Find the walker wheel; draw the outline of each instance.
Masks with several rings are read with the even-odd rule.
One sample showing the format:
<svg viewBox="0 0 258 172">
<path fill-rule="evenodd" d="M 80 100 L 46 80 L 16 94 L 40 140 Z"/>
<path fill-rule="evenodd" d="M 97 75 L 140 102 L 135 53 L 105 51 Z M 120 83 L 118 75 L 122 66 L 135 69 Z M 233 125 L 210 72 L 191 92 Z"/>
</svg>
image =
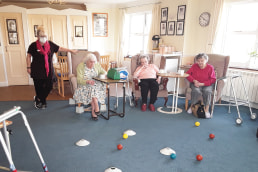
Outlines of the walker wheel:
<svg viewBox="0 0 258 172">
<path fill-rule="evenodd" d="M 237 118 L 236 120 L 236 124 L 240 125 L 242 123 L 242 119 L 241 118 Z"/>
<path fill-rule="evenodd" d="M 254 120 L 255 120 L 257 116 L 256 113 L 252 113 L 251 115 L 251 119 Z"/>
</svg>

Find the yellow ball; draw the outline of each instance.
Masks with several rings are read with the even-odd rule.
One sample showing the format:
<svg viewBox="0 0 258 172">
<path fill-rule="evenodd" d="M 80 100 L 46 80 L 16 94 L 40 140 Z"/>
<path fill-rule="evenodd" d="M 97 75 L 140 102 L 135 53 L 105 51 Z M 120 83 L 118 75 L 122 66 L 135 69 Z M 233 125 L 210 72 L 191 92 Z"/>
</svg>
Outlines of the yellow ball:
<svg viewBox="0 0 258 172">
<path fill-rule="evenodd" d="M 126 139 L 128 138 L 128 135 L 127 134 L 123 134 L 123 138 Z"/>
<path fill-rule="evenodd" d="M 198 126 L 196 127 L 200 126 L 200 122 L 196 121 L 198 122 L 195 122 L 195 126 Z"/>
</svg>

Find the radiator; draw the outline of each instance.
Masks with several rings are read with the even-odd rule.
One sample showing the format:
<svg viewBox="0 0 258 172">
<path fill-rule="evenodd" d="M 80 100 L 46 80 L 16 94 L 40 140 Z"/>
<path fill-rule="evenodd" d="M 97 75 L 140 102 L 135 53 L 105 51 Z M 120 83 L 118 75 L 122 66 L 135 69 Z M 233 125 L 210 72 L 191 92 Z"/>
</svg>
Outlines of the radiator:
<svg viewBox="0 0 258 172">
<path fill-rule="evenodd" d="M 230 69 L 228 69 L 227 76 L 230 76 L 234 74 L 241 75 L 242 77 L 242 79 L 246 88 L 247 93 L 249 101 L 252 104 L 257 104 L 258 102 L 258 72 L 245 71 Z M 238 78 L 236 78 L 232 79 L 232 82 L 235 89 L 237 99 L 242 100 L 247 100 L 247 98 L 245 94 L 244 87 L 242 86 L 242 82 L 239 76 Z M 225 97 L 229 97 L 231 92 L 231 96 L 233 96 L 230 85 L 230 80 L 231 79 L 227 78 L 227 81 L 222 92 L 223 99 L 226 100 Z"/>
</svg>

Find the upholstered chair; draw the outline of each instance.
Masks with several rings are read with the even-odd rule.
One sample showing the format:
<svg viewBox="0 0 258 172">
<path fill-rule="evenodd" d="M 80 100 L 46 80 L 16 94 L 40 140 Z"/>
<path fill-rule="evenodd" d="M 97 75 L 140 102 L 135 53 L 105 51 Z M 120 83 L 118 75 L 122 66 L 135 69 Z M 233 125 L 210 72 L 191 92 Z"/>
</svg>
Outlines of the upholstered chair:
<svg viewBox="0 0 258 172">
<path fill-rule="evenodd" d="M 207 63 L 213 65 L 216 75 L 216 79 L 221 78 L 226 76 L 228 68 L 230 57 L 228 56 L 216 54 L 207 54 L 209 58 Z M 215 102 L 217 102 L 221 103 L 222 90 L 225 84 L 226 80 L 224 79 L 218 81 L 216 94 L 215 97 Z M 191 92 L 190 83 L 186 78 L 185 80 L 186 85 L 186 89 L 185 96 L 186 94 L 185 103 L 185 110 L 188 110 L 189 102 L 190 99 L 191 101 Z M 199 98 L 202 102 L 202 96 L 201 96 Z M 213 101 L 213 96 L 212 99 Z"/>
<path fill-rule="evenodd" d="M 159 86 L 159 89 L 157 97 L 162 97 L 166 100 L 165 101 L 164 105 L 165 107 L 168 99 L 168 93 L 167 86 L 168 78 L 163 78 L 162 77 L 161 82 Z M 141 98 L 141 92 L 139 84 L 139 80 L 135 78 L 133 78 L 132 87 L 132 95 L 134 99 L 135 103 L 135 105 L 136 107 L 138 103 L 138 99 Z M 159 69 L 163 69 L 165 68 L 165 64 L 166 60 L 163 56 L 155 58 L 152 54 L 148 54 L 149 58 L 150 56 L 150 62 L 148 63 L 154 63 Z M 139 60 L 140 55 L 136 55 L 131 58 L 131 69 L 132 75 L 138 66 L 140 65 Z M 149 95 L 147 96 L 150 96 L 150 92 Z"/>
</svg>

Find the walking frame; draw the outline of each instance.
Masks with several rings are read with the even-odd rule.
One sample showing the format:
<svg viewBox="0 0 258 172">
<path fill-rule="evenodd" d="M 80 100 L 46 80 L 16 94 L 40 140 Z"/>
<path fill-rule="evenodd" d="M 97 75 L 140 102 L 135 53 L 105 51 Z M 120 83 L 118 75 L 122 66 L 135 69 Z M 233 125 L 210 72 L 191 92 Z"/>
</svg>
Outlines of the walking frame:
<svg viewBox="0 0 258 172">
<path fill-rule="evenodd" d="M 256 113 L 253 113 L 249 101 L 248 95 L 245 84 L 244 83 L 241 75 L 235 74 L 232 75 L 224 77 L 222 77 L 216 80 L 215 85 L 215 89 L 213 97 L 212 107 L 211 116 L 212 118 L 213 114 L 214 106 L 216 105 L 229 106 L 228 113 L 231 113 L 231 106 L 236 106 L 238 115 L 238 117 L 236 120 L 236 124 L 241 124 L 243 121 L 240 115 L 239 107 L 237 106 L 241 105 L 245 105 L 247 104 L 249 108 L 250 112 L 250 117 L 252 120 L 256 119 Z M 215 99 L 217 83 L 220 80 L 226 79 L 229 78 L 230 85 L 231 91 L 230 90 L 229 103 L 227 104 L 215 104 Z M 233 82 L 233 78 L 234 80 L 235 78 L 239 78 L 241 81 L 242 87 L 244 88 L 244 92 L 245 94 L 246 100 L 237 100 L 235 89 Z M 233 96 L 232 94 L 233 92 Z"/>
<path fill-rule="evenodd" d="M 19 107 L 14 106 L 14 108 L 0 115 L 0 122 L 3 122 L 3 131 L 5 138 L 5 140 L 3 136 L 1 131 L 0 134 L 0 141 L 2 145 L 4 151 L 9 162 L 10 166 L 10 170 L 13 172 L 17 172 L 14 163 L 12 159 L 11 152 L 10 142 L 9 138 L 9 134 L 7 130 L 5 120 L 6 120 L 16 115 L 21 114 L 23 120 L 26 127 L 31 138 L 38 155 L 42 164 L 42 165 L 44 172 L 48 172 L 48 169 L 44 161 L 38 146 L 36 141 L 29 124 L 25 115 L 21 110 L 20 112 L 21 107 L 17 106 Z"/>
</svg>

